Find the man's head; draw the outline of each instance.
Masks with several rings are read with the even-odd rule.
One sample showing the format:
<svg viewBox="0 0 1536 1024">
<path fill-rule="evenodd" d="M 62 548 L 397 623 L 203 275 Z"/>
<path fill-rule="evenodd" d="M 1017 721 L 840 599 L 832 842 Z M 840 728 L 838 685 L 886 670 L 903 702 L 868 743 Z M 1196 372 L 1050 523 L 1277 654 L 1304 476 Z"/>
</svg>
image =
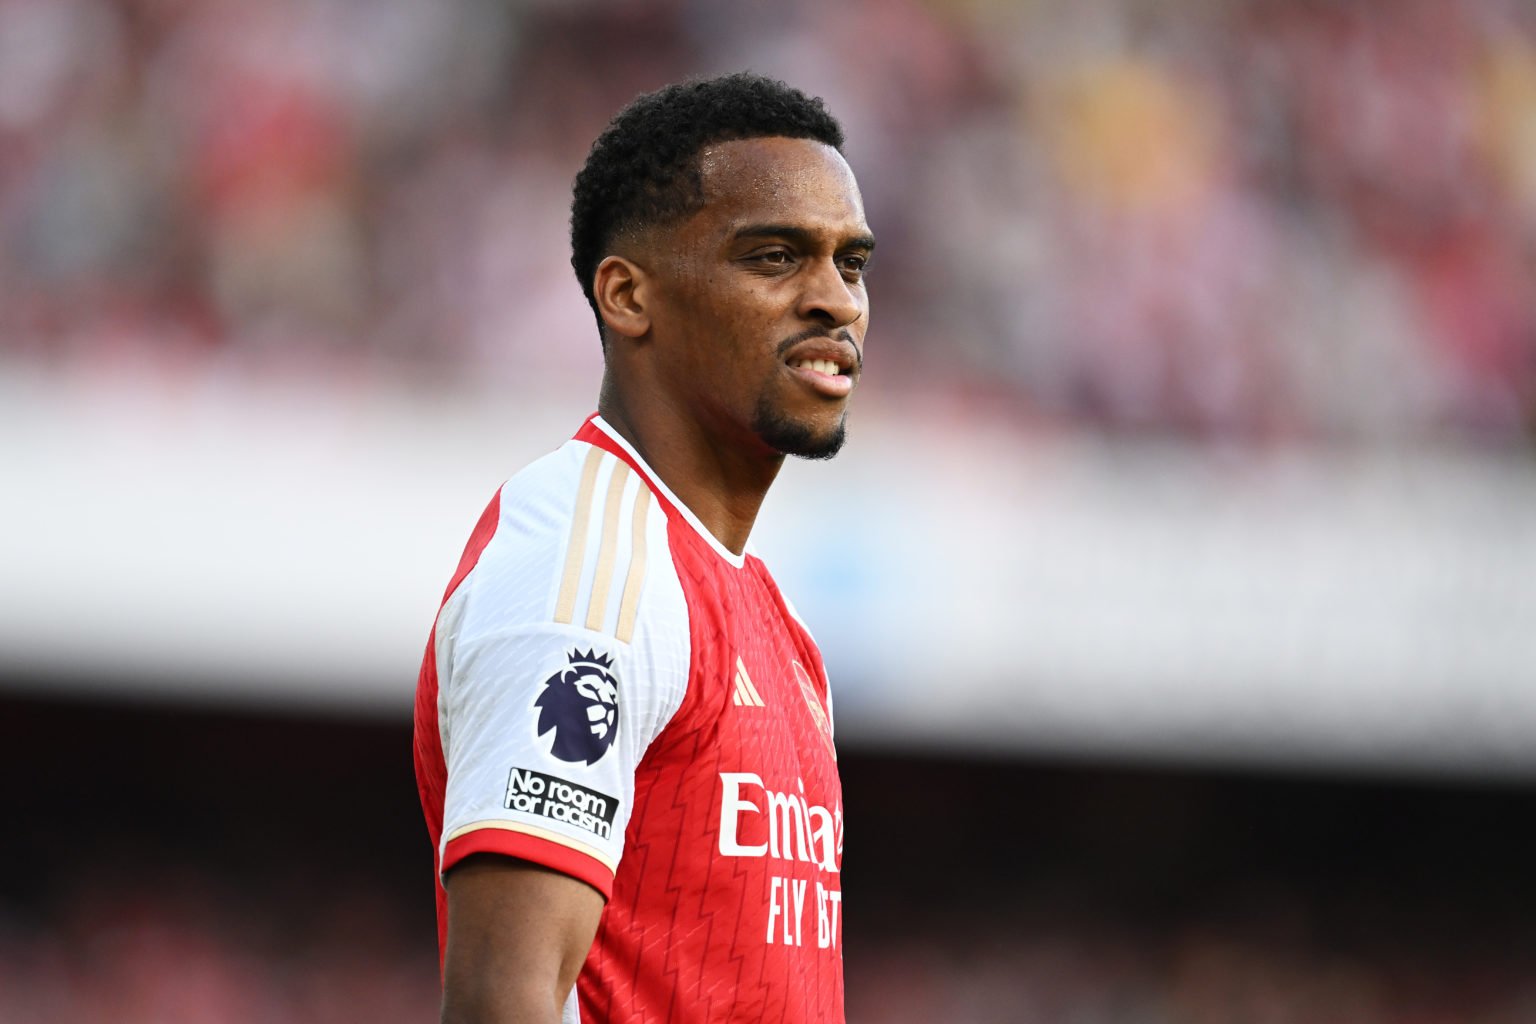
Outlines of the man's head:
<svg viewBox="0 0 1536 1024">
<path fill-rule="evenodd" d="M 594 144 L 585 165 L 576 178 L 571 215 L 572 266 L 589 303 L 603 325 L 593 291 L 593 274 L 615 239 L 624 234 L 676 221 L 697 210 L 704 202 L 699 163 L 700 154 L 710 144 L 750 138 L 777 137 L 811 139 L 840 150 L 844 142 L 841 127 L 820 102 L 778 81 L 743 73 L 673 85 L 639 97 L 618 113 Z"/>
<path fill-rule="evenodd" d="M 673 86 L 639 98 L 621 112 L 598 140 L 576 181 L 572 215 L 572 263 L 601 325 L 611 384 L 691 419 L 715 439 L 761 445 L 780 453 L 829 458 L 842 443 L 845 403 L 859 375 L 869 306 L 862 276 L 873 246 L 856 183 L 840 151 L 842 132 L 820 102 L 776 81 L 740 74 Z"/>
</svg>

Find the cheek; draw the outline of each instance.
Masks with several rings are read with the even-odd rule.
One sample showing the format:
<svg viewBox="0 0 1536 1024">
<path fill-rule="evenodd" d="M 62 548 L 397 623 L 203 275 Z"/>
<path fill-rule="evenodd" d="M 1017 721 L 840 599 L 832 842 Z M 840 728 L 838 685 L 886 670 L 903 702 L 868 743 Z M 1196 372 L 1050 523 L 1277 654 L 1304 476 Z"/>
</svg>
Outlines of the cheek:
<svg viewBox="0 0 1536 1024">
<path fill-rule="evenodd" d="M 756 282 L 748 284 L 726 280 L 712 292 L 709 297 L 707 318 L 736 349 L 746 353 L 766 342 L 773 342 L 773 327 L 777 321 L 771 288 Z"/>
<path fill-rule="evenodd" d="M 742 328 L 758 332 L 769 331 L 781 324 L 793 304 L 787 297 L 789 289 L 779 282 L 771 280 L 751 279 L 735 284 L 728 296 L 729 317 Z"/>
<path fill-rule="evenodd" d="M 794 325 L 785 323 L 784 289 L 771 280 L 731 272 L 728 267 L 694 272 L 677 280 L 667 297 L 660 326 L 667 335 L 683 340 L 676 357 L 688 367 L 688 373 L 720 379 L 755 375 L 744 372 L 750 367 L 774 352 L 778 342 L 794 333 Z"/>
</svg>

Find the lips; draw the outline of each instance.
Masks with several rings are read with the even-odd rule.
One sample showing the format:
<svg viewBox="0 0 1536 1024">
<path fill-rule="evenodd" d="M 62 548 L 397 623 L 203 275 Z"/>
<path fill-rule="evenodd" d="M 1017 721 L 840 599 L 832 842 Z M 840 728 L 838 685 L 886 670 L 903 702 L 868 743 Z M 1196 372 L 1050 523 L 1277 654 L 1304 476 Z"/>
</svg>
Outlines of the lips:
<svg viewBox="0 0 1536 1024">
<path fill-rule="evenodd" d="M 797 339 L 785 347 L 788 351 L 783 351 L 784 360 L 790 367 L 829 376 L 857 377 L 861 364 L 860 353 L 846 333 L 842 338 L 819 336 Z"/>
<path fill-rule="evenodd" d="M 858 352 L 851 343 L 827 338 L 818 338 L 792 347 L 785 360 L 790 373 L 813 392 L 825 399 L 846 399 L 853 390 L 859 370 Z"/>
<path fill-rule="evenodd" d="M 843 369 L 834 360 L 806 358 L 790 364 L 796 368 L 811 370 L 824 375 L 831 376 L 841 375 Z"/>
</svg>

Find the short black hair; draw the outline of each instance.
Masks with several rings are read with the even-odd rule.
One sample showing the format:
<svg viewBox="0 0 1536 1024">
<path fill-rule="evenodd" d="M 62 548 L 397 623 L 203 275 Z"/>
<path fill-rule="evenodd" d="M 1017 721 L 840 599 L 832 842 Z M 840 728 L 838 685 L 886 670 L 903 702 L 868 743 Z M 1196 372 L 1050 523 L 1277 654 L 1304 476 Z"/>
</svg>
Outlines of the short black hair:
<svg viewBox="0 0 1536 1024">
<path fill-rule="evenodd" d="M 722 142 L 765 137 L 812 139 L 842 151 L 843 129 L 821 101 L 776 80 L 745 72 L 674 84 L 636 98 L 615 116 L 594 144 L 574 184 L 571 217 L 572 266 L 602 330 L 602 322 L 593 291 L 594 273 L 617 234 L 628 230 L 662 224 L 695 212 L 704 202 L 698 156 L 705 147 Z"/>
</svg>

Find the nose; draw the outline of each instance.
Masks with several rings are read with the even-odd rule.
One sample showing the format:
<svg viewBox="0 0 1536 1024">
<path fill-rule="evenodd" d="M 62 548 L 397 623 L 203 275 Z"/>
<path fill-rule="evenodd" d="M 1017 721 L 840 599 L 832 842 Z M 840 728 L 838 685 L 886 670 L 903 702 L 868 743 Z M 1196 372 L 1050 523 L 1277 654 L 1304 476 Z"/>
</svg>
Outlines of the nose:
<svg viewBox="0 0 1536 1024">
<path fill-rule="evenodd" d="M 847 280 L 834 262 L 829 259 L 816 261 L 804 276 L 805 285 L 801 295 L 799 312 L 802 318 L 823 324 L 832 329 L 839 329 L 854 324 L 864 313 L 865 300 L 862 287 Z"/>
</svg>

